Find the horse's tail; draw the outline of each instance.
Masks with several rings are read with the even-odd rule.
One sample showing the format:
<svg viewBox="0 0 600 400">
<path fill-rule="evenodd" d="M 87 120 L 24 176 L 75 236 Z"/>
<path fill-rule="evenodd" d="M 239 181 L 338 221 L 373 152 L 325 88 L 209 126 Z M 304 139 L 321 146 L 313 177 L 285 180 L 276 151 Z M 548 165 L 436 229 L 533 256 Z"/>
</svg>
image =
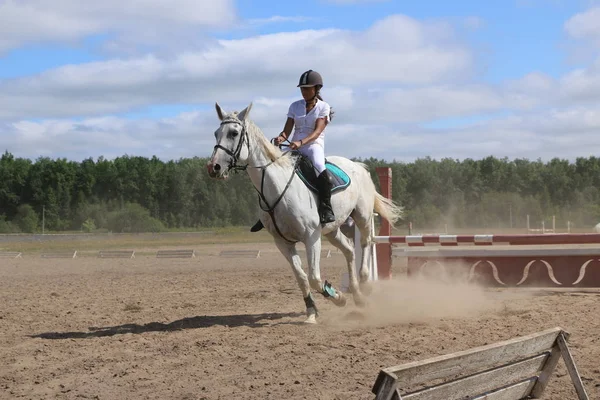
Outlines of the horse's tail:
<svg viewBox="0 0 600 400">
<path fill-rule="evenodd" d="M 374 206 L 375 210 L 380 216 L 388 221 L 393 228 L 396 222 L 403 217 L 404 211 L 402 207 L 394 203 L 392 200 L 385 197 L 378 192 L 377 191 L 375 185 L 372 180 L 370 175 L 366 164 L 359 162 L 355 162 L 363 167 L 365 171 L 369 178 L 368 181 L 371 182 L 374 195 Z"/>
<path fill-rule="evenodd" d="M 403 208 L 395 204 L 392 200 L 385 197 L 376 191 L 375 192 L 375 201 L 374 206 L 375 210 L 380 216 L 388 221 L 393 228 L 396 222 L 403 217 Z"/>
</svg>

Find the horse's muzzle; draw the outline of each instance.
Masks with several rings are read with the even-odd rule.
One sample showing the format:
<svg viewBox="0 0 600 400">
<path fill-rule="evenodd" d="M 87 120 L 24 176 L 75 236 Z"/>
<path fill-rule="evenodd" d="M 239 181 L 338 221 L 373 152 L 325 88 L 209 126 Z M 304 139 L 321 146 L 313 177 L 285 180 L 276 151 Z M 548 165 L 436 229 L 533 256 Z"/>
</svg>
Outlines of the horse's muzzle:
<svg viewBox="0 0 600 400">
<path fill-rule="evenodd" d="M 209 177 L 219 179 L 225 179 L 221 170 L 222 170 L 220 164 L 214 164 L 210 162 L 207 165 L 207 169 L 209 176 Z"/>
</svg>

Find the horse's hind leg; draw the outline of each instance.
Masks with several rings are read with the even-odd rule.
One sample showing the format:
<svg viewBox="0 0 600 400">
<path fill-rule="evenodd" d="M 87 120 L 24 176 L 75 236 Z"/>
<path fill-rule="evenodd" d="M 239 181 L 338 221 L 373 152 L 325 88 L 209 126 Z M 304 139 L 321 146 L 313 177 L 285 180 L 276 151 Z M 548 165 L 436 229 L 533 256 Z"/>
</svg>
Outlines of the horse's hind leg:
<svg viewBox="0 0 600 400">
<path fill-rule="evenodd" d="M 309 323 L 316 323 L 316 316 L 318 315 L 318 311 L 311 294 L 308 278 L 305 272 L 302 270 L 301 259 L 297 252 L 295 244 L 289 243 L 282 240 L 275 240 L 275 244 L 290 264 L 302 293 L 306 308 L 307 318 L 304 322 Z"/>
<path fill-rule="evenodd" d="M 353 216 L 355 223 L 355 227 L 360 233 L 360 244 L 362 251 L 361 262 L 359 271 L 360 291 L 368 296 L 372 291 L 372 286 L 369 280 L 370 274 L 369 268 L 370 266 L 369 262 L 372 256 L 372 249 L 370 245 L 370 240 L 372 233 L 371 229 L 372 229 L 373 220 L 372 215 L 367 216 L 358 215 L 356 212 Z"/>
<path fill-rule="evenodd" d="M 349 279 L 349 291 L 352 293 L 355 304 L 359 306 L 365 305 L 364 297 L 361 292 L 355 271 L 355 262 L 354 243 L 339 229 L 326 235 L 327 239 L 337 248 L 342 252 L 346 260 L 347 264 Z"/>
</svg>

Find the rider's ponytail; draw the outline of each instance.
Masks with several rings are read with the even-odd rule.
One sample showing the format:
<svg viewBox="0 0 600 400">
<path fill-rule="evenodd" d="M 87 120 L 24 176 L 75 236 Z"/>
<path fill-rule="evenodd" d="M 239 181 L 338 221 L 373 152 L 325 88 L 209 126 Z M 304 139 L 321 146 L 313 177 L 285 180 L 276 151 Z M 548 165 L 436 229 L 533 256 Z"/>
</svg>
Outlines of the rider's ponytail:
<svg viewBox="0 0 600 400">
<path fill-rule="evenodd" d="M 318 87 L 316 91 L 316 96 L 319 100 L 324 101 L 320 94 L 320 87 Z M 333 118 L 334 112 L 332 108 L 330 106 L 330 112 L 329 116 L 330 122 Z"/>
</svg>

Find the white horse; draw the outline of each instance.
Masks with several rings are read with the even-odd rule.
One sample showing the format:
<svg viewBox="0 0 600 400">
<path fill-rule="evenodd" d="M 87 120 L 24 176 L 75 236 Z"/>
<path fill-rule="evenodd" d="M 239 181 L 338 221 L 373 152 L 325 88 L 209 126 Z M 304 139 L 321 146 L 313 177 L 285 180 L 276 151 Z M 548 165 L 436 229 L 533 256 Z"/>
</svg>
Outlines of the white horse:
<svg viewBox="0 0 600 400">
<path fill-rule="evenodd" d="M 347 188 L 331 195 L 331 203 L 336 220 L 322 227 L 320 223 L 317 194 L 310 190 L 295 172 L 298 155 L 282 151 L 267 140 L 259 127 L 248 118 L 253 103 L 240 112 L 225 113 L 216 102 L 216 111 L 221 123 L 215 132 L 216 144 L 207 168 L 211 178 L 226 179 L 231 171 L 245 169 L 259 194 L 259 204 L 262 210 L 260 218 L 265 228 L 271 233 L 278 248 L 291 265 L 305 301 L 307 317 L 306 323 L 315 323 L 318 311 L 311 293 L 311 288 L 338 306 L 344 306 L 346 302 L 345 296 L 328 282 L 322 283 L 320 273 L 321 235 L 325 236 L 333 245 L 341 250 L 347 262 L 349 277 L 349 289 L 357 305 L 362 306 L 366 303 L 362 292 L 370 293 L 368 263 L 370 254 L 371 230 L 374 209 L 393 225 L 402 214 L 402 208 L 378 193 L 365 165 L 342 157 L 333 156 L 326 158 L 347 173 L 352 180 Z M 361 233 L 362 258 L 360 272 L 360 288 L 354 269 L 354 243 L 341 232 L 340 228 L 350 215 Z M 296 247 L 297 242 L 304 242 L 309 268 L 309 276 L 303 271 Z"/>
</svg>

